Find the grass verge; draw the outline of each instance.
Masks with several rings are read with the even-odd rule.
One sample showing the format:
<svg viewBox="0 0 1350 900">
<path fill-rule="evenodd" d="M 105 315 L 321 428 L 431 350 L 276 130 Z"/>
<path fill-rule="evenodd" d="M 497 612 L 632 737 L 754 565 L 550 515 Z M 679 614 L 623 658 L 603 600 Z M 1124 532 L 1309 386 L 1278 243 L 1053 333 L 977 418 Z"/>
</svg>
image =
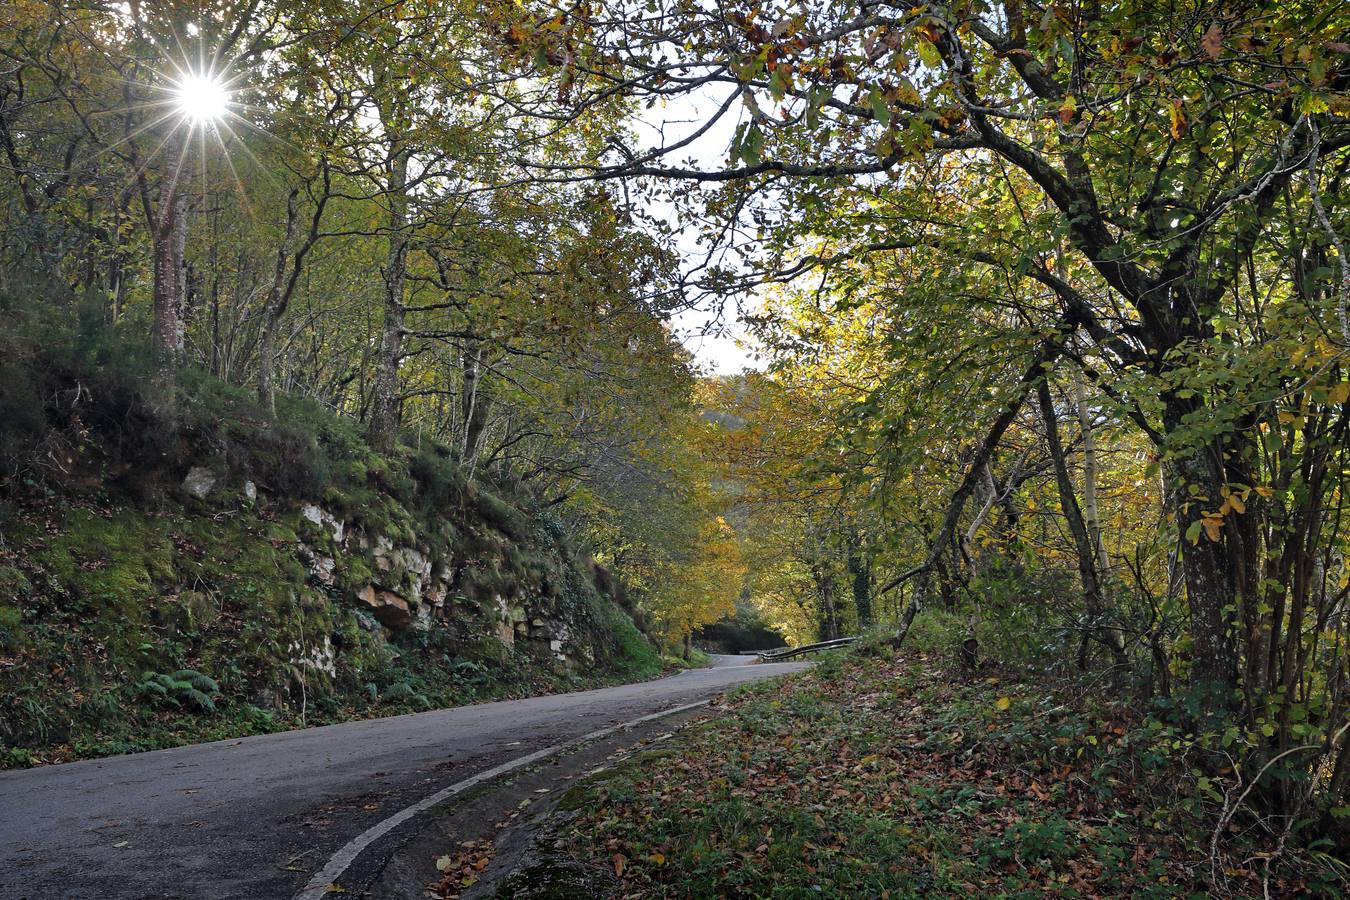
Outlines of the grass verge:
<svg viewBox="0 0 1350 900">
<path fill-rule="evenodd" d="M 1004 672 L 962 676 L 940 654 L 910 651 L 896 658 L 839 654 L 784 682 L 752 687 L 731 697 L 725 715 L 682 736 L 664 755 L 621 767 L 574 790 L 562 803 L 579 813 L 569 832 L 568 847 L 576 860 L 613 871 L 622 897 L 1167 897 L 1341 895 L 1336 862 L 1323 853 L 1287 850 L 1268 867 L 1276 842 L 1240 816 L 1210 855 L 1213 824 L 1224 797 L 1223 775 L 1205 776 L 1187 749 L 1187 735 L 1084 683 L 1055 686 L 1018 682 Z"/>
</svg>

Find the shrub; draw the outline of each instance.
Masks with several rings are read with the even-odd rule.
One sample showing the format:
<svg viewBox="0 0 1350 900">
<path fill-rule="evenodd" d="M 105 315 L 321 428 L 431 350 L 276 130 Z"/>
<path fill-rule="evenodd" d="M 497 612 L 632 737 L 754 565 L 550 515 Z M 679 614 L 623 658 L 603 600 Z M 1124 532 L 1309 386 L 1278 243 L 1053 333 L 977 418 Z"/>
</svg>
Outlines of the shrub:
<svg viewBox="0 0 1350 900">
<path fill-rule="evenodd" d="M 34 759 L 31 751 L 24 748 L 15 747 L 13 748 L 5 748 L 0 754 L 0 768 L 28 768 L 34 766 Z"/>
<path fill-rule="evenodd" d="M 951 653 L 964 638 L 968 637 L 968 623 L 965 617 L 953 612 L 941 609 L 927 609 L 916 614 L 906 638 L 907 645 L 920 652 L 932 652 L 943 654 Z"/>
<path fill-rule="evenodd" d="M 515 539 L 521 539 L 526 531 L 524 523 L 516 510 L 488 490 L 480 488 L 476 493 L 477 507 L 484 520 L 498 530 Z"/>
<path fill-rule="evenodd" d="M 465 480 L 462 470 L 450 457 L 449 449 L 429 442 L 426 447 L 415 452 L 409 462 L 409 471 L 416 484 L 416 499 L 423 510 L 438 511 L 459 503 L 464 494 Z"/>
<path fill-rule="evenodd" d="M 248 476 L 278 495 L 297 498 L 318 498 L 332 479 L 327 456 L 321 452 L 315 410 L 292 399 L 275 417 L 258 405 L 249 391 L 216 379 L 201 370 L 185 369 L 179 375 L 179 384 L 184 396 L 184 418 L 179 424 L 182 436 L 195 445 L 194 461 L 219 460 L 227 470 Z"/>
<path fill-rule="evenodd" d="M 1042 671 L 1070 667 L 1076 655 L 1081 632 L 1078 626 L 1079 593 L 1074 573 L 1062 569 L 1038 568 L 996 571 L 985 574 L 972 585 L 971 593 L 982 598 L 976 629 L 982 652 L 1005 663 Z"/>
<path fill-rule="evenodd" d="M 5 474 L 12 476 L 17 475 L 36 450 L 47 428 L 47 420 L 39 388 L 40 380 L 28 365 L 13 358 L 0 360 L 0 424 L 0 466 Z"/>
</svg>

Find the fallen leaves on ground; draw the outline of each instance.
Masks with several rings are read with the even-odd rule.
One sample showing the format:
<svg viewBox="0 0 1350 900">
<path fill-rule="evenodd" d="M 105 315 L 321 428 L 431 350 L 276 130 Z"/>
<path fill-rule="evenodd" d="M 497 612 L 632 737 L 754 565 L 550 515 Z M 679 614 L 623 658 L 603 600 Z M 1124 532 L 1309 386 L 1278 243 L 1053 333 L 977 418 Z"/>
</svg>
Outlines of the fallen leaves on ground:
<svg viewBox="0 0 1350 900">
<path fill-rule="evenodd" d="M 436 900 L 455 900 L 462 892 L 476 883 L 491 860 L 494 848 L 492 840 L 468 840 L 461 843 L 450 852 L 435 859 L 436 870 L 441 873 L 441 878 L 428 887 L 427 896 Z"/>
<path fill-rule="evenodd" d="M 661 755 L 638 759 L 579 789 L 590 792 L 568 840 L 575 856 L 613 870 L 622 897 L 951 896 L 1175 897 L 1211 894 L 1261 895 L 1259 866 L 1232 861 L 1218 869 L 1223 884 L 1208 884 L 1207 800 L 1180 761 L 1159 748 L 1163 736 L 1132 707 L 1087 692 L 1071 698 L 1007 678 L 962 678 L 936 657 L 913 654 L 896 659 L 838 658 L 788 681 L 730 698 L 725 716 L 678 739 Z M 1306 886 L 1274 876 L 1271 895 L 1289 896 Z"/>
</svg>

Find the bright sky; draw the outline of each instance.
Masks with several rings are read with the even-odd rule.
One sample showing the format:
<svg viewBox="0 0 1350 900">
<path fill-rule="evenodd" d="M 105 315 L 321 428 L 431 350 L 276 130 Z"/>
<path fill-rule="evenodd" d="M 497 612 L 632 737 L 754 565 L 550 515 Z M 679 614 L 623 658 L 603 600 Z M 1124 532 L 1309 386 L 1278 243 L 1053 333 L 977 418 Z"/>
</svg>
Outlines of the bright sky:
<svg viewBox="0 0 1350 900">
<path fill-rule="evenodd" d="M 672 322 L 675 333 L 685 347 L 694 355 L 696 363 L 703 374 L 714 375 L 738 374 L 747 369 L 763 369 L 763 362 L 752 359 L 750 348 L 743 345 L 748 337 L 735 319 L 721 330 L 728 333 L 704 333 L 715 316 L 713 312 L 706 310 L 693 310 L 675 315 Z"/>
<path fill-rule="evenodd" d="M 737 300 L 753 302 L 753 298 L 726 298 L 721 309 L 717 300 L 710 298 L 697 307 L 672 316 L 672 327 L 676 336 L 693 355 L 703 374 L 737 374 L 746 369 L 763 369 L 763 362 L 752 359 L 752 338 L 737 317 Z M 685 96 L 643 112 L 637 128 L 639 146 L 634 149 L 639 153 L 652 146 L 676 143 L 706 122 L 716 108 L 715 97 L 710 95 Z M 703 162 L 706 169 L 727 161 L 731 140 L 739 120 L 729 114 L 697 142 L 678 152 L 678 159 L 692 157 Z M 693 262 L 702 258 L 693 233 L 680 233 L 678 243 L 687 260 Z M 667 206 L 650 212 L 673 222 L 673 210 Z"/>
</svg>

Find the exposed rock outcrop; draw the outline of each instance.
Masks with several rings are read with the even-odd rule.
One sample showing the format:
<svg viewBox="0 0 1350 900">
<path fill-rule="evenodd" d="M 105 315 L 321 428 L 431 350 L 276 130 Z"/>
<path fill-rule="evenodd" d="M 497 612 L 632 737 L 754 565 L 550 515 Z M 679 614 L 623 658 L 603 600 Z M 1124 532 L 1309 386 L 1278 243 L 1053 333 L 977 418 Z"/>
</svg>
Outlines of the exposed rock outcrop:
<svg viewBox="0 0 1350 900">
<path fill-rule="evenodd" d="M 297 538 L 297 556 L 304 565 L 313 584 L 347 598 L 393 635 L 411 628 L 430 629 L 438 623 L 473 621 L 508 654 L 532 645 L 564 669 L 596 658 L 586 639 L 577 637 L 579 632 L 556 595 L 556 586 L 550 577 L 540 576 L 538 585 L 532 587 L 518 578 L 498 575 L 504 560 L 464 559 L 453 548 L 439 551 L 427 543 L 413 544 L 370 532 L 336 511 L 313 503 L 298 507 L 302 537 Z M 515 589 L 481 597 L 482 579 L 496 576 Z M 502 549 L 504 559 L 511 553 Z"/>
</svg>

